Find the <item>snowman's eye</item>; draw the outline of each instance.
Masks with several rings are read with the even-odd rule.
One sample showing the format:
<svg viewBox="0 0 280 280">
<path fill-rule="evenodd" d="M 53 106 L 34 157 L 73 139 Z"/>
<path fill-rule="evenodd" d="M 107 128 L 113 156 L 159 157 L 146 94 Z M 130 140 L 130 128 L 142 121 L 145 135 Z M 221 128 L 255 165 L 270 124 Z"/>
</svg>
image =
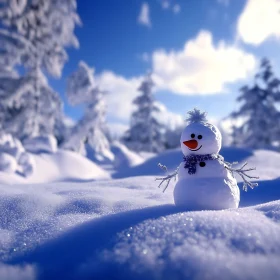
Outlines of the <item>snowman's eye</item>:
<svg viewBox="0 0 280 280">
<path fill-rule="evenodd" d="M 191 138 L 195 138 L 195 134 L 191 134 Z"/>
<path fill-rule="evenodd" d="M 202 139 L 202 135 L 198 135 L 198 139 Z"/>
</svg>

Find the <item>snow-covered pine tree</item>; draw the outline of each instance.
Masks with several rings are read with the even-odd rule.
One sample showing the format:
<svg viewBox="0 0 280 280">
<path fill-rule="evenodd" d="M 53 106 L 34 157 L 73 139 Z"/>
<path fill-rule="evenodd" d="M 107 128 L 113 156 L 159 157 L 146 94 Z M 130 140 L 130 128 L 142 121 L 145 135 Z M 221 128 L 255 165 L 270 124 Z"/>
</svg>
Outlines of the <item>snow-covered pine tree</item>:
<svg viewBox="0 0 280 280">
<path fill-rule="evenodd" d="M 264 58 L 261 62 L 259 73 L 255 77 L 254 83 L 253 87 L 245 86 L 241 88 L 241 95 L 237 98 L 238 102 L 242 102 L 240 109 L 236 112 L 231 113 L 231 117 L 235 119 L 243 119 L 244 121 L 242 125 L 233 127 L 233 133 L 234 143 L 238 145 L 248 146 L 254 148 L 259 148 L 272 147 L 274 140 L 279 142 L 280 136 L 280 113 L 277 107 L 280 100 L 280 80 L 276 78 L 272 70 L 271 64 L 268 59 Z"/>
<path fill-rule="evenodd" d="M 164 148 L 164 138 L 163 133 L 164 133 L 162 124 L 158 121 L 155 115 L 156 112 L 159 112 L 159 108 L 156 104 L 152 90 L 154 85 L 152 78 L 152 74 L 150 72 L 144 79 L 140 86 L 138 90 L 141 94 L 135 98 L 133 102 L 136 106 L 136 110 L 132 113 L 130 125 L 129 129 L 125 134 L 122 140 L 129 148 L 138 152 L 144 151 L 149 152 L 161 152 Z"/>
<path fill-rule="evenodd" d="M 31 136 L 46 135 L 53 134 L 53 129 L 56 121 L 60 116 L 62 108 L 62 103 L 57 93 L 55 92 L 48 86 L 47 81 L 44 76 L 40 77 L 40 83 L 38 83 L 37 78 L 31 75 L 27 75 L 23 77 L 10 77 L 0 78 L 0 82 L 3 86 L 0 90 L 0 94 L 3 93 L 0 104 L 3 106 L 4 116 L 2 123 L 2 129 L 6 132 L 22 140 Z M 40 96 L 34 95 L 35 90 L 36 91 L 40 92 Z M 35 83 L 38 88 L 34 89 Z"/>
<path fill-rule="evenodd" d="M 107 137 L 106 114 L 106 104 L 104 96 L 105 92 L 100 90 L 95 83 L 94 74 L 94 69 L 90 68 L 85 62 L 81 61 L 79 64 L 78 69 L 69 77 L 67 85 L 67 96 L 69 103 L 73 105 L 84 104 L 86 108 L 82 118 L 74 127 L 70 137 L 63 147 L 86 154 L 91 159 L 95 161 L 104 162 L 113 160 L 113 156 L 110 150 L 110 145 Z"/>
<path fill-rule="evenodd" d="M 56 111 L 61 109 L 61 103 L 58 95 L 51 89 L 43 72 L 45 72 L 55 77 L 60 77 L 62 69 L 67 59 L 65 48 L 72 45 L 78 46 L 78 41 L 74 34 L 75 25 L 79 23 L 79 18 L 76 12 L 76 0 L 2 0 L 0 8 L 0 66 L 8 63 L 11 68 L 18 65 L 23 66 L 24 74 L 11 82 L 15 85 L 9 85 L 11 81 L 6 81 L 7 88 L 4 103 L 9 105 L 8 109 L 12 111 L 17 116 L 7 120 L 7 126 L 13 128 L 15 134 L 21 138 L 39 135 L 53 132 L 54 120 L 60 112 Z M 14 123 L 20 120 L 26 125 L 23 127 Z M 16 127 L 20 128 L 18 131 Z"/>
<path fill-rule="evenodd" d="M 33 70 L 39 68 L 46 71 L 56 77 L 60 77 L 62 69 L 67 59 L 67 54 L 64 47 L 70 46 L 74 46 L 78 47 L 78 41 L 74 34 L 75 25 L 81 23 L 76 11 L 77 6 L 75 0 L 1 0 L 0 12 L 1 28 L 0 27 L 1 42 L 8 44 L 1 47 L 6 54 L 6 58 L 11 56 L 16 56 L 20 59 L 13 63 L 21 62 L 25 68 Z"/>
<path fill-rule="evenodd" d="M 6 104 L 3 101 L 6 95 L 6 87 L 8 86 L 12 86 L 12 84 L 7 83 L 7 81 L 11 81 L 18 77 L 16 72 L 10 67 L 6 67 L 4 63 L 1 63 L 1 54 L 0 57 L 0 131 L 3 132 L 3 127 L 4 121 L 8 113 L 7 109 L 8 109 Z"/>
</svg>

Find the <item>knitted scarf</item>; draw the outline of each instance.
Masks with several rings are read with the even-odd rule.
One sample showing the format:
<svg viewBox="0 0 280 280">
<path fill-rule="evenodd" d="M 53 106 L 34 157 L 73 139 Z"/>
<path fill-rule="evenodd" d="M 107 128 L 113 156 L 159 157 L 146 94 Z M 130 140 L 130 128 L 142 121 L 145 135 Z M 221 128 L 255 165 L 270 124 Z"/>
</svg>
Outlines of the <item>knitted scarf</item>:
<svg viewBox="0 0 280 280">
<path fill-rule="evenodd" d="M 199 163 L 204 161 L 217 159 L 217 155 L 213 154 L 199 155 L 195 155 L 191 154 L 193 155 L 184 156 L 185 165 L 184 168 L 188 169 L 188 173 L 191 175 L 196 173 L 196 165 Z"/>
</svg>

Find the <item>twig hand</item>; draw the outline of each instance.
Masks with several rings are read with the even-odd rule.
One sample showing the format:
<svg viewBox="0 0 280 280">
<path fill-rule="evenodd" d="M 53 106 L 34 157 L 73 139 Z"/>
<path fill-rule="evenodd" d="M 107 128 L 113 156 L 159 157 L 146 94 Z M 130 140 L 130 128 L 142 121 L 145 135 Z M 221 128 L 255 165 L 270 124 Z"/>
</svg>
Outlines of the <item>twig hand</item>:
<svg viewBox="0 0 280 280">
<path fill-rule="evenodd" d="M 249 174 L 246 173 L 255 170 L 256 170 L 256 168 L 252 168 L 244 169 L 247 164 L 249 163 L 245 162 L 241 168 L 235 169 L 230 166 L 232 165 L 228 165 L 224 166 L 233 174 L 233 173 L 237 173 L 243 180 L 243 190 L 247 192 L 248 186 L 253 189 L 254 187 L 258 186 L 258 183 L 254 183 L 247 179 L 259 179 L 259 177 L 247 175 Z"/>
<path fill-rule="evenodd" d="M 168 187 L 171 180 L 173 177 L 176 181 L 176 175 L 177 177 L 179 166 L 175 171 L 175 172 L 164 177 L 154 179 L 157 181 L 161 181 L 158 187 L 160 188 L 164 182 L 165 184 L 166 182 L 165 188 L 164 186 L 163 192 L 165 192 L 165 191 Z M 167 167 L 166 166 L 161 164 L 160 162 L 158 165 L 158 166 L 167 173 L 168 171 Z"/>
</svg>

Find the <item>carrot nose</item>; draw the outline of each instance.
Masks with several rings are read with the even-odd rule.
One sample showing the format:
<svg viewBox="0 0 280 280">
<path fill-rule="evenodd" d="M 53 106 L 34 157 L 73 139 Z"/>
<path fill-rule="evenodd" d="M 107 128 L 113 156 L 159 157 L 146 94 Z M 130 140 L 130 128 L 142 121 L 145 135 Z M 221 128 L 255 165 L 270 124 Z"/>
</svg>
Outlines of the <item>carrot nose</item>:
<svg viewBox="0 0 280 280">
<path fill-rule="evenodd" d="M 198 144 L 199 143 L 195 140 L 189 140 L 187 141 L 182 142 L 188 147 L 188 148 L 193 149 L 197 148 Z"/>
</svg>

